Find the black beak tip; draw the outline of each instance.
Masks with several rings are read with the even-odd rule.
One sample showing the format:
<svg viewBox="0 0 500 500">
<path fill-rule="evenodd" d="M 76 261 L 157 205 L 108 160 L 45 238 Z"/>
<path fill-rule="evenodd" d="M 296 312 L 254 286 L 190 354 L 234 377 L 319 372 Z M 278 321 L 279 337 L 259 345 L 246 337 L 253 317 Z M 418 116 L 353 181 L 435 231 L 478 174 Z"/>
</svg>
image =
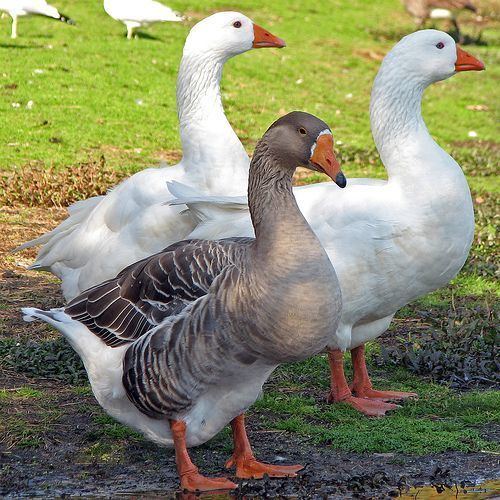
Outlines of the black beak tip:
<svg viewBox="0 0 500 500">
<path fill-rule="evenodd" d="M 347 184 L 347 180 L 345 176 L 342 172 L 339 172 L 336 177 L 335 179 L 335 183 L 341 188 L 345 188 Z"/>
</svg>

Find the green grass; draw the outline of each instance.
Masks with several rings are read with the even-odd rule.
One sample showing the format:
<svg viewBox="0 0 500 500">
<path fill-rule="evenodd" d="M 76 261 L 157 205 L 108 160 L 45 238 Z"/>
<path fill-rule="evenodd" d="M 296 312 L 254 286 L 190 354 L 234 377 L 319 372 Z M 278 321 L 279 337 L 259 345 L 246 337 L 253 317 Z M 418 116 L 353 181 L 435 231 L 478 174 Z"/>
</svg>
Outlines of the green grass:
<svg viewBox="0 0 500 500">
<path fill-rule="evenodd" d="M 43 392 L 29 387 L 22 387 L 13 391 L 9 391 L 4 389 L 0 390 L 0 400 L 4 400 L 6 401 L 18 398 L 28 399 L 29 398 L 39 398 L 43 397 Z"/>
<path fill-rule="evenodd" d="M 57 425 L 62 413 L 61 409 L 54 405 L 54 395 L 31 387 L 25 386 L 10 390 L 0 389 L 0 444 L 14 445 L 24 448 L 35 448 L 43 445 L 47 431 Z"/>
<path fill-rule="evenodd" d="M 11 169 L 34 161 L 63 168 L 105 155 L 108 165 L 116 169 L 136 170 L 158 162 L 167 151 L 180 149 L 175 108 L 175 82 L 184 39 L 195 21 L 217 10 L 237 9 L 287 40 L 288 47 L 280 51 L 270 49 L 249 52 L 228 62 L 224 75 L 223 94 L 227 116 L 250 151 L 267 126 L 283 111 L 301 109 L 316 113 L 331 124 L 344 149 L 373 150 L 367 111 L 371 84 L 380 63 L 369 54 L 384 54 L 404 34 L 414 30 L 414 24 L 402 9 L 398 0 L 382 0 L 378 2 L 333 0 L 309 5 L 297 0 L 247 0 L 236 2 L 171 0 L 171 6 L 187 13 L 192 18 L 183 24 L 169 23 L 148 28 L 145 32 L 152 37 L 128 41 L 123 38 L 124 27 L 107 16 L 98 1 L 59 0 L 58 6 L 77 20 L 77 26 L 73 27 L 39 18 L 21 19 L 19 28 L 20 38 L 12 42 L 8 37 L 10 27 L 7 19 L 0 22 L 0 58 L 2 65 L 0 76 L 0 111 L 4 125 L 0 131 L 0 155 L 2 168 Z M 485 61 L 488 71 L 481 74 L 461 74 L 428 90 L 424 105 L 424 114 L 432 134 L 446 147 L 457 141 L 476 142 L 468 138 L 468 131 L 475 130 L 480 140 L 497 141 L 499 128 L 492 105 L 499 94 L 499 32 L 487 28 L 482 37 L 490 45 L 470 48 L 472 52 Z M 346 172 L 352 176 L 373 171 L 369 164 Z M 488 112 L 477 112 L 466 109 L 467 105 L 487 105 Z M 493 175 L 489 182 L 498 186 L 498 177 Z M 379 165 L 375 168 L 379 175 L 384 175 Z"/>
<path fill-rule="evenodd" d="M 500 285 L 498 280 L 492 279 L 474 274 L 462 272 L 451 283 L 450 287 L 440 289 L 416 301 L 422 308 L 434 306 L 445 307 L 449 304 L 451 296 L 462 297 L 466 297 L 470 299 L 470 304 L 478 303 L 484 303 L 485 300 L 493 305 L 500 298 Z M 398 312 L 398 317 L 404 316 L 404 308 Z"/>
<path fill-rule="evenodd" d="M 401 369 L 384 372 L 383 377 L 376 376 L 376 370 L 372 370 L 374 383 L 377 387 L 416 392 L 420 395 L 418 401 L 409 401 L 391 415 L 382 419 L 368 419 L 346 405 L 330 405 L 325 401 L 328 388 L 327 365 L 324 357 L 316 357 L 303 363 L 282 367 L 274 378 L 272 386 L 257 403 L 254 408 L 265 426 L 288 431 L 304 436 L 319 444 L 328 444 L 339 450 L 351 452 L 375 452 L 379 453 L 398 452 L 417 454 L 434 453 L 455 450 L 466 452 L 477 451 L 500 451 L 500 446 L 481 437 L 481 427 L 493 423 L 500 424 L 500 393 L 496 391 L 474 391 L 463 394 L 455 393 L 446 387 L 434 384 L 411 375 Z M 312 390 L 315 396 L 307 395 Z"/>
<path fill-rule="evenodd" d="M 120 424 L 116 420 L 103 413 L 101 413 L 94 416 L 94 421 L 99 427 L 101 433 L 106 436 L 110 438 L 116 439 L 135 438 L 140 438 L 140 434 L 133 431 L 131 429 Z"/>
</svg>

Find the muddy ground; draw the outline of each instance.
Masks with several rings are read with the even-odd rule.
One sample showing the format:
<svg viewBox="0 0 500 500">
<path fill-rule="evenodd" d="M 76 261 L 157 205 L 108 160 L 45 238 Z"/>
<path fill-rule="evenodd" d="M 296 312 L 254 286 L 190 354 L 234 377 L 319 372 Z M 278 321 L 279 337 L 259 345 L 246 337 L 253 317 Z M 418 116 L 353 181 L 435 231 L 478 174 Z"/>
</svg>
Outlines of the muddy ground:
<svg viewBox="0 0 500 500">
<path fill-rule="evenodd" d="M 269 433 L 250 425 L 250 437 L 260 459 L 273 462 L 300 463 L 307 466 L 298 478 L 284 480 L 238 481 L 240 486 L 234 497 L 285 498 L 384 498 L 395 497 L 407 492 L 410 486 L 434 485 L 437 491 L 446 490 L 450 493 L 484 480 L 500 476 L 499 458 L 486 454 L 471 454 L 449 453 L 420 457 L 389 454 L 375 455 L 338 453 L 327 447 L 314 447 L 282 433 Z M 101 496 L 105 497 L 128 496 L 145 498 L 150 496 L 175 497 L 177 481 L 172 450 L 163 450 L 147 444 L 130 444 L 126 446 L 127 464 L 95 463 L 78 459 L 79 451 L 92 428 L 87 415 L 69 413 L 61 424 L 60 440 L 35 451 L 14 449 L 1 454 L 0 494 L 7 497 L 26 496 Z M 204 472 L 223 475 L 223 465 L 229 454 L 223 444 L 219 443 L 208 447 L 202 447 L 193 452 L 193 458 Z"/>
<path fill-rule="evenodd" d="M 126 433 L 102 412 L 87 387 L 69 385 L 65 382 L 37 377 L 33 378 L 0 367 L 0 387 L 6 396 L 0 402 L 0 496 L 7 498 L 21 497 L 92 496 L 107 497 L 128 496 L 138 498 L 161 496 L 166 498 L 175 497 L 178 483 L 172 451 L 159 448 L 131 432 Z M 314 446 L 305 439 L 284 432 L 267 430 L 257 415 L 249 417 L 249 432 L 257 457 L 263 461 L 304 464 L 305 469 L 297 479 L 288 480 L 240 481 L 235 497 L 266 498 L 386 498 L 402 495 L 412 486 L 434 485 L 436 491 L 446 490 L 453 495 L 464 487 L 500 477 L 500 456 L 490 453 L 462 453 L 454 452 L 424 456 L 393 454 L 358 454 L 337 452 L 328 446 Z M 41 324 L 28 327 L 22 321 L 18 313 L 20 306 L 35 304 L 41 307 L 55 306 L 62 303 L 57 283 L 50 276 L 27 271 L 22 268 L 34 257 L 34 251 L 12 256 L 5 251 L 50 227 L 65 213 L 61 209 L 27 209 L 22 211 L 4 208 L 0 226 L 0 266 L 1 337 L 45 339 L 56 338 L 55 334 Z M 205 474 L 224 474 L 224 464 L 230 453 L 230 440 L 228 432 L 193 452 L 193 459 Z M 496 425 L 482 431 L 488 439 L 499 440 L 500 429 Z M 9 394 L 18 394 L 21 387 L 24 392 L 19 397 L 9 398 Z M 491 491 L 477 498 L 493 497 L 495 493 Z"/>
<path fill-rule="evenodd" d="M 90 395 L 77 395 L 67 384 L 51 381 L 32 380 L 14 373 L 3 373 L 2 377 L 8 388 L 33 387 L 53 395 L 50 401 L 34 404 L 28 400 L 10 409 L 9 414 L 21 412 L 33 419 L 33 424 L 43 425 L 44 414 L 51 423 L 35 438 L 40 441 L 36 447 L 4 444 L 0 451 L 0 495 L 9 498 L 17 497 L 92 496 L 108 497 L 127 496 L 144 498 L 155 496 L 175 498 L 178 482 L 172 450 L 165 450 L 147 442 L 135 435 L 127 436 L 113 435 L 112 427 Z M 339 453 L 326 446 L 313 446 L 305 440 L 282 432 L 268 431 L 259 424 L 259 419 L 249 417 L 249 434 L 257 456 L 264 461 L 303 464 L 305 469 L 298 478 L 289 480 L 238 481 L 240 487 L 234 497 L 283 498 L 384 498 L 395 497 L 407 492 L 411 486 L 433 485 L 437 491 L 446 490 L 449 494 L 486 480 L 500 477 L 500 456 L 486 453 L 465 454 L 456 452 L 424 456 L 393 454 L 365 454 Z M 230 453 L 230 438 L 226 435 L 193 451 L 193 459 L 203 472 L 217 475 L 224 474 L 224 464 Z M 51 406 L 61 410 L 53 420 L 48 415 Z M 496 428 L 490 438 L 498 440 L 500 429 Z M 101 449 L 95 449 L 96 437 L 103 436 L 98 441 Z M 491 491 L 482 498 L 491 497 Z"/>
</svg>

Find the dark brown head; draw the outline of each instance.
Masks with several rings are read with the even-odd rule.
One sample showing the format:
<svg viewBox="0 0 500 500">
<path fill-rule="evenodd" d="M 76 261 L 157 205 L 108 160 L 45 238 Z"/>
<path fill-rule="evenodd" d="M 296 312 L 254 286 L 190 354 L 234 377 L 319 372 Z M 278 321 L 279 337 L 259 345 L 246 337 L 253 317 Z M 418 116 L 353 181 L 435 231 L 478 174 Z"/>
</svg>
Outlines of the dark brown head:
<svg viewBox="0 0 500 500">
<path fill-rule="evenodd" d="M 267 146 L 267 153 L 277 165 L 283 168 L 288 168 L 293 171 L 300 166 L 316 171 L 325 173 L 337 184 L 341 187 L 345 187 L 346 179 L 335 156 L 333 148 L 333 138 L 332 133 L 328 125 L 318 118 L 308 113 L 295 111 L 286 115 L 274 122 L 260 141 Z"/>
</svg>

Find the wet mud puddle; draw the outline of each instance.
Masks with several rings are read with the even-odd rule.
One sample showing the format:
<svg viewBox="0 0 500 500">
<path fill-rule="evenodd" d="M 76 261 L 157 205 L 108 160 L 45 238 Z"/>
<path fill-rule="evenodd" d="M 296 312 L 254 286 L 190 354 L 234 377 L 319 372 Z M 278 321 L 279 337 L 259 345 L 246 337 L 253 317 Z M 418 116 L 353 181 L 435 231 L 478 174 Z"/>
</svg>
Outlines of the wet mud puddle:
<svg viewBox="0 0 500 500">
<path fill-rule="evenodd" d="M 442 500 L 455 498 L 458 499 L 477 500 L 490 499 L 500 499 L 500 480 L 493 480 L 474 486 L 457 487 L 443 490 L 432 486 L 417 487 L 411 488 L 408 492 L 403 494 L 400 498 L 409 499 L 427 500 L 434 499 L 440 499 Z"/>
<path fill-rule="evenodd" d="M 415 487 L 411 488 L 399 497 L 405 499 L 426 500 L 437 499 L 441 500 L 454 499 L 480 500 L 493 499 L 500 499 L 500 480 L 492 480 L 474 486 L 470 485 L 461 487 L 457 486 L 453 488 L 446 488 L 438 486 L 429 486 Z M 169 493 L 157 491 L 145 492 L 146 491 L 129 494 L 121 494 L 117 496 L 120 498 L 132 498 L 136 499 L 157 498 L 181 500 L 194 500 L 198 499 L 209 500 L 253 500 L 274 498 L 267 495 L 263 496 L 259 495 L 239 495 L 236 493 L 221 493 L 214 492 L 202 494 L 171 492 Z M 374 499 L 373 495 L 365 498 Z M 356 498 L 363 498 L 361 495 Z M 342 498 L 348 498 L 343 495 Z M 278 498 L 285 498 L 281 496 Z"/>
</svg>

